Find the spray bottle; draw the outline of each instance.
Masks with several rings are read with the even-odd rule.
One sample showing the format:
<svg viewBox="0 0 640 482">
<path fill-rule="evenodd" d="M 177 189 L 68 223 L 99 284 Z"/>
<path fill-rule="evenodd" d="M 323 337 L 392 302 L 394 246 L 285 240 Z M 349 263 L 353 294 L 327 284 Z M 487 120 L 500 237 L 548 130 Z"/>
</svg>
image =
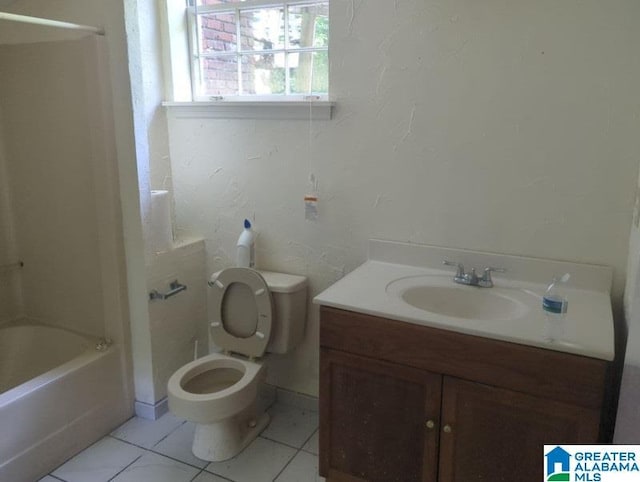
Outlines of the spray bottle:
<svg viewBox="0 0 640 482">
<path fill-rule="evenodd" d="M 244 219 L 244 229 L 238 239 L 237 244 L 237 253 L 236 266 L 239 267 L 253 268 L 255 265 L 255 242 L 256 234 L 252 229 L 251 223 L 248 219 Z"/>
</svg>

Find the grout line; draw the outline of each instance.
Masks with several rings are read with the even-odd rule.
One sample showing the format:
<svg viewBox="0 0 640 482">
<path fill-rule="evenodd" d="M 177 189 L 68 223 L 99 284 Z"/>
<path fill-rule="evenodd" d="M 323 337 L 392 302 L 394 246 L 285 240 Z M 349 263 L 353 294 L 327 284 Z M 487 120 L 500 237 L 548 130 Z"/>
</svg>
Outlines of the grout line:
<svg viewBox="0 0 640 482">
<path fill-rule="evenodd" d="M 206 468 L 208 465 L 202 470 L 205 472 L 207 472 L 207 474 L 210 474 L 220 478 L 226 481 L 233 482 L 238 482 L 225 476 L 220 475 L 220 474 L 206 469 Z"/>
<path fill-rule="evenodd" d="M 236 481 L 228 478 L 217 473 L 212 472 L 204 470 L 202 471 L 207 472 L 207 474 L 213 475 L 218 478 L 225 480 L 223 481 L 234 482 L 238 482 Z"/>
<path fill-rule="evenodd" d="M 297 451 L 295 453 L 283 467 L 274 478 L 273 481 L 274 482 L 275 482 L 286 469 L 300 452 L 300 449 L 297 449 Z"/>
<path fill-rule="evenodd" d="M 276 387 L 276 396 L 275 401 L 284 405 L 306 411 L 317 413 L 319 412 L 318 397 L 317 397 L 300 392 L 294 391 L 279 387 Z M 309 407 L 313 404 L 313 408 Z M 282 398 L 279 396 L 282 394 Z"/>
<path fill-rule="evenodd" d="M 112 432 L 104 436 L 106 437 L 110 437 L 128 444 L 141 448 L 145 450 L 150 450 L 161 442 L 165 440 L 168 436 L 172 434 L 187 422 L 185 420 L 174 429 L 166 435 L 156 442 L 149 448 L 134 443 L 112 434 L 114 433 Z"/>
<path fill-rule="evenodd" d="M 263 435 L 259 435 L 258 437 L 262 438 L 281 445 L 297 450 L 301 450 L 301 447 L 298 447 L 270 438 Z"/>
<path fill-rule="evenodd" d="M 112 481 L 113 480 L 126 470 L 126 469 L 132 465 L 145 455 L 146 454 L 142 454 L 134 460 L 123 468 L 121 470 L 108 480 L 108 481 Z"/>
<path fill-rule="evenodd" d="M 122 439 L 110 434 L 104 437 L 109 437 L 114 438 L 114 439 L 119 441 L 136 447 L 142 449 L 146 451 L 150 450 L 149 449 L 145 447 L 134 443 L 127 440 Z"/>
<path fill-rule="evenodd" d="M 47 474 L 47 475 L 57 480 L 64 482 L 66 482 L 65 480 L 59 477 L 54 475 L 51 473 Z"/>
<path fill-rule="evenodd" d="M 302 412 L 317 414 L 319 414 L 319 410 L 299 405 L 301 404 L 292 403 L 288 401 L 280 400 L 276 400 L 273 405 L 277 404 L 288 408 L 293 408 Z"/>
<path fill-rule="evenodd" d="M 194 476 L 190 481 L 191 482 L 195 481 L 195 479 L 199 477 L 199 476 L 204 470 L 205 469 L 201 469 L 200 472 L 199 472 L 196 474 Z"/>
<path fill-rule="evenodd" d="M 97 440 L 88 446 L 72 455 L 63 462 L 53 469 L 49 475 L 65 482 L 64 480 L 59 477 L 52 474 L 52 473 L 83 452 L 102 441 L 104 437 Z"/>
<path fill-rule="evenodd" d="M 168 455 L 157 451 L 152 448 L 150 449 L 133 443 L 125 440 L 120 439 L 111 435 L 107 435 L 110 437 L 122 442 L 136 447 L 148 452 L 170 459 L 200 470 L 204 470 L 205 468 L 194 465 L 193 464 Z M 207 462 L 205 466 L 210 462 L 204 461 L 202 462 Z"/>
<path fill-rule="evenodd" d="M 182 423 L 177 426 L 167 434 L 155 443 L 153 446 L 154 447 L 163 441 L 172 434 L 176 431 L 186 423 L 186 421 L 185 419 Z"/>
<path fill-rule="evenodd" d="M 306 452 L 308 452 L 309 451 L 303 449 L 305 448 L 304 447 L 319 430 L 319 427 L 313 431 L 309 437 L 305 440 L 300 448 L 300 450 L 303 450 Z"/>
<path fill-rule="evenodd" d="M 148 451 L 155 454 L 181 463 L 200 470 L 204 470 L 204 467 L 201 467 L 188 462 L 184 461 L 172 456 L 156 451 L 152 449 L 148 449 Z M 208 462 L 203 460 L 203 462 L 206 462 L 205 467 L 210 463 Z"/>
</svg>

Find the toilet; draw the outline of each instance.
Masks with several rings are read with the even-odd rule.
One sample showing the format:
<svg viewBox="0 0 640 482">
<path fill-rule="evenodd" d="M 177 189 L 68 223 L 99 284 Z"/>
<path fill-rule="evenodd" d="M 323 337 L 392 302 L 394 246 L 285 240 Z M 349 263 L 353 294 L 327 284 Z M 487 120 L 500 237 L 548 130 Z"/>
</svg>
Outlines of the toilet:
<svg viewBox="0 0 640 482">
<path fill-rule="evenodd" d="M 168 402 L 171 413 L 196 424 L 192 451 L 196 457 L 209 461 L 221 461 L 233 457 L 245 448 L 269 424 L 269 416 L 266 412 L 258 413 L 257 404 L 258 387 L 266 377 L 266 369 L 261 359 L 266 352 L 281 354 L 290 352 L 303 338 L 306 315 L 307 277 L 243 268 L 229 268 L 213 274 L 209 282 L 212 319 L 210 323 L 210 336 L 213 343 L 222 349 L 223 353 L 212 353 L 187 364 L 176 371 L 168 381 Z"/>
</svg>

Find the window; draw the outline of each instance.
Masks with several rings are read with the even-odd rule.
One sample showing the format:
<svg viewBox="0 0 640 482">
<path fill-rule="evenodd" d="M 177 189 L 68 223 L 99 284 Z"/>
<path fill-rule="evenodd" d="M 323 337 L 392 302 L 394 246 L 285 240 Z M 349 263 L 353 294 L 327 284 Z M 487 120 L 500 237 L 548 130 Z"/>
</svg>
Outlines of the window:
<svg viewBox="0 0 640 482">
<path fill-rule="evenodd" d="M 291 0 L 284 1 L 264 0 L 189 0 L 188 9 L 193 100 L 302 100 L 314 95 L 323 100 L 328 97 L 329 83 L 328 43 L 329 39 L 329 1 Z"/>
</svg>

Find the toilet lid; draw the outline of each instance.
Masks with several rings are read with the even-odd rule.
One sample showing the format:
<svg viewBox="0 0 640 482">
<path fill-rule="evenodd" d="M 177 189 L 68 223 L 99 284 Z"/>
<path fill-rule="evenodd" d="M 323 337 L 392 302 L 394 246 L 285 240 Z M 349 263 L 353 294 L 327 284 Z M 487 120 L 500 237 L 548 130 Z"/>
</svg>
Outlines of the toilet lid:
<svg viewBox="0 0 640 482">
<path fill-rule="evenodd" d="M 212 339 L 216 345 L 223 349 L 250 357 L 259 357 L 264 354 L 271 335 L 272 319 L 272 300 L 270 291 L 263 277 L 255 270 L 248 268 L 229 268 L 220 272 L 217 278 L 209 283 L 212 288 L 213 321 L 211 323 L 211 333 Z"/>
</svg>

